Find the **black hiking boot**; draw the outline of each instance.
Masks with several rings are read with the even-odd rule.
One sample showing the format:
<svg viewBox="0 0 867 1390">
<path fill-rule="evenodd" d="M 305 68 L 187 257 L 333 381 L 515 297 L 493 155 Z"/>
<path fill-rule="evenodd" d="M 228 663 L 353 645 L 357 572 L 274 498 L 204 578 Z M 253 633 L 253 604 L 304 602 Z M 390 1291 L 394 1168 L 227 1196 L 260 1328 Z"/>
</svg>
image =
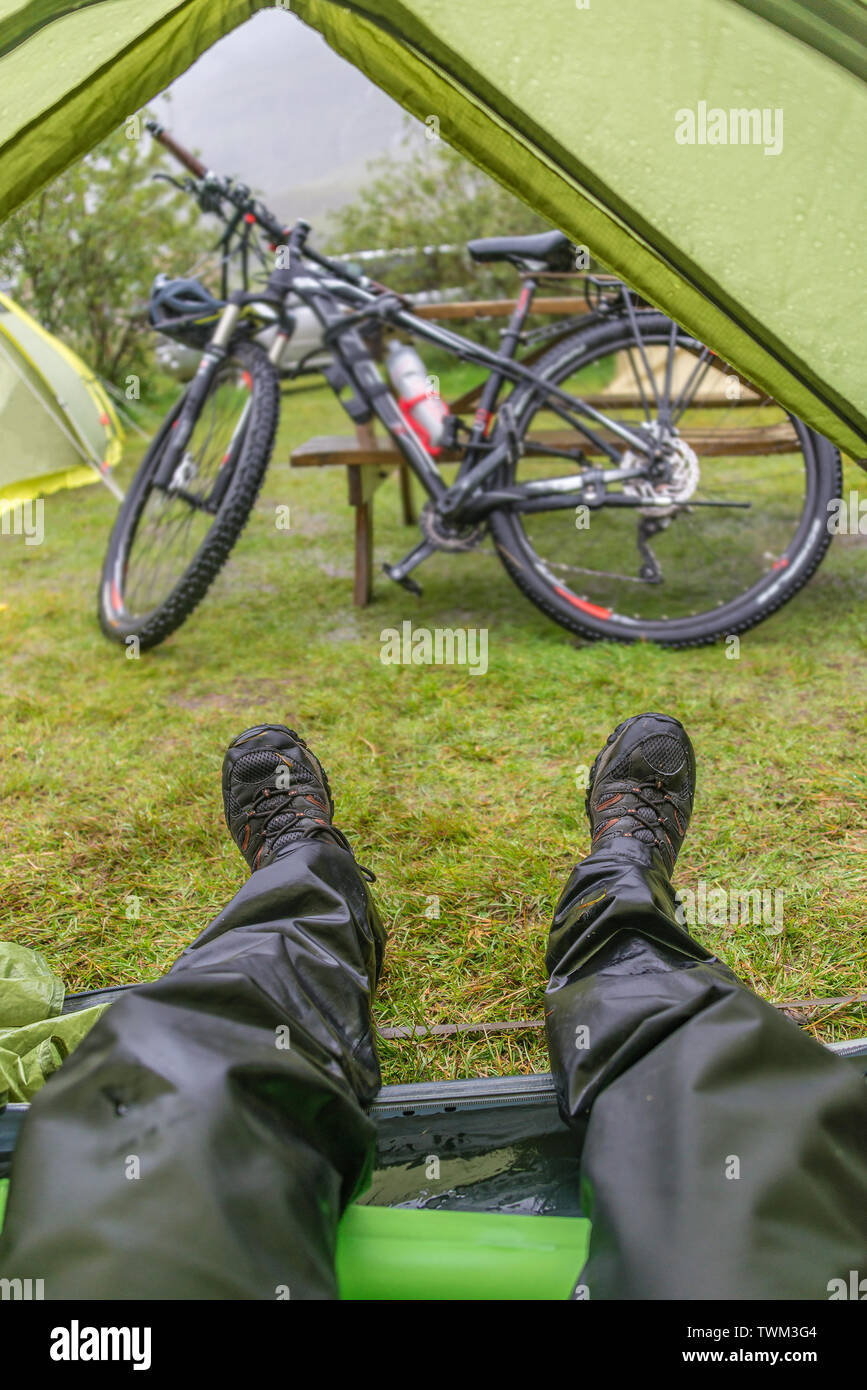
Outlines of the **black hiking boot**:
<svg viewBox="0 0 867 1390">
<path fill-rule="evenodd" d="M 696 772 L 694 749 L 681 723 L 670 716 L 647 713 L 631 717 L 616 727 L 592 766 L 586 798 L 586 809 L 592 832 L 591 852 L 610 847 L 615 840 L 632 839 L 658 845 L 670 874 L 683 841 L 692 811 Z"/>
<path fill-rule="evenodd" d="M 300 840 L 311 837 L 327 840 L 353 853 L 345 835 L 331 823 L 335 807 L 324 768 L 296 732 L 283 725 L 258 725 L 244 731 L 231 742 L 224 758 L 222 780 L 225 817 L 230 832 L 251 870 L 268 866 Z M 375 876 L 359 866 L 361 872 L 372 882 Z"/>
</svg>

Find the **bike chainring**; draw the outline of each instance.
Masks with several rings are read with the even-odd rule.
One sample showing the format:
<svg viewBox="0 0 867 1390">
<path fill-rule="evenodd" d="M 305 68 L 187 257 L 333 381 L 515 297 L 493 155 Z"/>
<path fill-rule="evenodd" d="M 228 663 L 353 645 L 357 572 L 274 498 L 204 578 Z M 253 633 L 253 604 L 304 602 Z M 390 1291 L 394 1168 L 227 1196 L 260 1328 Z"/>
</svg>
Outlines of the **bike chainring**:
<svg viewBox="0 0 867 1390">
<path fill-rule="evenodd" d="M 425 539 L 441 550 L 457 552 L 474 550 L 479 544 L 485 533 L 486 527 L 484 523 L 465 526 L 455 526 L 445 521 L 438 515 L 432 502 L 428 501 L 424 504 L 419 517 L 419 524 Z"/>
</svg>

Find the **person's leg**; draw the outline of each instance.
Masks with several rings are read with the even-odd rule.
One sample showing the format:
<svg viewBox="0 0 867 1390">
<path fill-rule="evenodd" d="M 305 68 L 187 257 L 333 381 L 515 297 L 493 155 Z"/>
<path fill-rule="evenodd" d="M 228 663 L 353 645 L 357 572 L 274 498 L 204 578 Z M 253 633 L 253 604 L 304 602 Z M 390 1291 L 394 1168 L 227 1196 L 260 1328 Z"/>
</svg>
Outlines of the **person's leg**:
<svg viewBox="0 0 867 1390">
<path fill-rule="evenodd" d="M 561 1112 L 581 1143 L 582 1183 L 593 1234 L 578 1296 L 618 1299 L 828 1299 L 830 1281 L 867 1268 L 867 1090 L 859 1068 L 832 1055 L 747 988 L 678 924 L 670 873 L 688 823 L 694 789 L 694 756 L 679 723 L 649 714 L 621 724 L 593 767 L 587 805 L 594 836 L 591 855 L 574 870 L 557 908 L 548 950 L 547 1031 Z"/>
<path fill-rule="evenodd" d="M 290 731 L 267 725 L 235 740 L 224 764 L 224 792 L 230 829 L 254 871 L 244 887 L 161 980 L 138 987 L 114 1004 L 36 1098 L 15 1153 L 5 1227 L 0 1243 L 0 1275 L 41 1279 L 50 1298 L 332 1298 L 337 1292 L 333 1261 L 338 1218 L 367 1173 L 374 1130 L 359 1104 L 376 1094 L 380 1080 L 369 1011 L 386 938 L 366 885 L 341 833 L 330 826 L 333 803 L 319 764 Z"/>
</svg>

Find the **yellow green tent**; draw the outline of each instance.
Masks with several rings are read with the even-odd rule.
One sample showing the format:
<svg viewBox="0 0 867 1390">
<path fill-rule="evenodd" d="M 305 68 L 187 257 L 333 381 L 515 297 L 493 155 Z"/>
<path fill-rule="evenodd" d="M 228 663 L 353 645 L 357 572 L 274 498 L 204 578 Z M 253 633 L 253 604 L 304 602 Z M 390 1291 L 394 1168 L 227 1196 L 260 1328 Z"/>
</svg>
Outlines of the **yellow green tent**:
<svg viewBox="0 0 867 1390">
<path fill-rule="evenodd" d="M 100 478 L 120 495 L 108 472 L 120 459 L 123 434 L 114 410 L 102 386 L 77 355 L 4 294 L 0 295 L 0 515 L 22 502 L 64 488 L 91 483 Z"/>
<path fill-rule="evenodd" d="M 296 15 L 320 31 L 330 44 L 423 121 L 435 117 L 440 133 L 756 382 L 855 457 L 867 456 L 867 373 L 864 369 L 867 300 L 861 250 L 867 141 L 867 7 L 857 0 L 512 0 L 282 0 L 288 26 Z M 166 86 L 221 36 L 265 6 L 264 0 L 10 0 L 0 0 L 0 217 L 4 216 Z M 288 31 L 286 81 L 292 81 L 292 47 Z"/>
</svg>

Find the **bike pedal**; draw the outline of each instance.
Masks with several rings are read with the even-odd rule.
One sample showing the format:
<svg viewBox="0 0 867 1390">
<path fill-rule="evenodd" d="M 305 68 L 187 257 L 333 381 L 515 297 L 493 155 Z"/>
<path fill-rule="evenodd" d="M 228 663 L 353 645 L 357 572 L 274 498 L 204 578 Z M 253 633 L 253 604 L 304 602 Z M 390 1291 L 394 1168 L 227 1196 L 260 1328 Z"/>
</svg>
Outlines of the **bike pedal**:
<svg viewBox="0 0 867 1390">
<path fill-rule="evenodd" d="M 417 597 L 421 597 L 423 593 L 422 587 L 417 582 L 407 575 L 400 573 L 400 568 L 388 565 L 384 563 L 382 566 L 383 572 L 393 581 Z"/>
</svg>

